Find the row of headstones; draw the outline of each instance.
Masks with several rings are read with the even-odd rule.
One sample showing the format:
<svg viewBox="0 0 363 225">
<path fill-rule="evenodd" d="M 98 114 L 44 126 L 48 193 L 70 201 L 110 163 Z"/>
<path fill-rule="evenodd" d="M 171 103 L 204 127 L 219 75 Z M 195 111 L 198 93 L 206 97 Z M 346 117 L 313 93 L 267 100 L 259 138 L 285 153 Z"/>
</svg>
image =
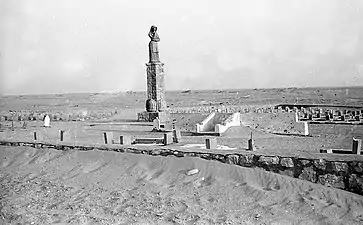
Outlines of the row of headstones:
<svg viewBox="0 0 363 225">
<path fill-rule="evenodd" d="M 324 110 L 320 108 L 321 109 L 310 109 L 302 108 L 298 113 L 299 118 L 303 120 L 318 120 L 331 121 L 329 120 L 336 121 L 362 121 L 363 123 L 363 110 L 336 110 L 328 109 Z"/>
<path fill-rule="evenodd" d="M 170 114 L 171 113 L 210 113 L 214 112 L 223 113 L 233 113 L 237 112 L 244 113 L 251 113 L 249 112 L 258 113 L 276 113 L 280 111 L 272 106 L 268 107 L 257 107 L 259 108 L 253 107 L 245 107 L 233 106 L 215 107 L 211 107 L 207 106 L 209 107 L 203 107 L 193 108 L 195 107 L 189 108 L 175 108 L 169 109 Z M 285 112 L 286 111 L 281 110 L 281 112 Z"/>
<path fill-rule="evenodd" d="M 0 121 L 39 121 L 43 120 L 45 115 L 49 115 L 52 121 L 80 121 L 94 119 L 99 119 L 107 117 L 110 117 L 118 113 L 113 111 L 111 112 L 96 112 L 88 114 L 87 116 L 81 115 L 78 113 L 68 114 L 70 113 L 56 113 L 52 114 L 44 113 L 21 113 L 4 115 L 0 115 Z"/>
<path fill-rule="evenodd" d="M 36 115 L 21 115 L 23 116 L 1 115 L 0 117 L 0 121 L 41 121 L 45 118 L 43 117 L 47 114 L 40 114 Z M 64 116 L 60 115 L 50 115 L 48 114 L 53 121 L 71 121 L 80 120 L 84 119 L 84 118 L 80 116 L 68 115 Z"/>
<path fill-rule="evenodd" d="M 16 129 L 14 128 L 19 128 L 26 129 L 28 125 L 27 121 L 17 122 L 14 123 L 14 121 L 11 121 L 11 124 L 7 125 L 5 124 L 4 126 L 3 123 L 0 123 L 0 130 L 10 128 L 12 130 Z"/>
</svg>

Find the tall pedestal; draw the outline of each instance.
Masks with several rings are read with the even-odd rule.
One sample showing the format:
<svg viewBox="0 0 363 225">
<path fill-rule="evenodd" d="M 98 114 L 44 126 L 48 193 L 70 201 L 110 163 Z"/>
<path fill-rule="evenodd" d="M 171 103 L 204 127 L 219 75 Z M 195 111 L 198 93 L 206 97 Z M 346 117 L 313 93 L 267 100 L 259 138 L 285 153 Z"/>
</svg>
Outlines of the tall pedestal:
<svg viewBox="0 0 363 225">
<path fill-rule="evenodd" d="M 156 110 L 157 112 L 161 112 L 166 110 L 166 106 L 164 88 L 164 67 L 163 69 L 164 64 L 159 62 L 160 63 L 148 63 L 146 64 L 147 68 L 147 99 L 153 99 L 156 103 Z"/>
<path fill-rule="evenodd" d="M 163 68 L 164 64 L 160 62 L 152 62 L 146 64 L 147 68 L 147 97 L 146 101 L 152 100 L 152 104 L 150 103 L 153 107 L 146 107 L 146 111 L 138 113 L 138 120 L 143 121 L 152 122 L 155 118 L 159 118 L 161 123 L 165 123 L 165 122 L 170 120 L 170 114 L 165 110 L 167 109 L 166 104 L 165 98 L 164 81 L 164 70 Z"/>
</svg>

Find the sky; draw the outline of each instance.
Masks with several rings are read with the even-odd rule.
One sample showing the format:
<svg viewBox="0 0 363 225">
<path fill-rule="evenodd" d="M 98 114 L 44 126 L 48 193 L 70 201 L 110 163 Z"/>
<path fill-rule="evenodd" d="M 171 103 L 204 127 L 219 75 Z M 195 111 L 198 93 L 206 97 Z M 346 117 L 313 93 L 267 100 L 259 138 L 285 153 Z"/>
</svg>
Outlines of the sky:
<svg viewBox="0 0 363 225">
<path fill-rule="evenodd" d="M 363 86 L 363 0 L 230 0 L 226 1 L 214 0 L 185 0 L 181 1 L 165 0 L 110 0 L 106 1 L 86 0 L 0 0 L 0 95 L 93 92 L 146 91 L 146 64 L 148 60 L 148 33 L 151 25 L 158 26 L 160 59 L 164 64 L 166 90 L 207 89 L 228 89 L 332 86 Z"/>
</svg>

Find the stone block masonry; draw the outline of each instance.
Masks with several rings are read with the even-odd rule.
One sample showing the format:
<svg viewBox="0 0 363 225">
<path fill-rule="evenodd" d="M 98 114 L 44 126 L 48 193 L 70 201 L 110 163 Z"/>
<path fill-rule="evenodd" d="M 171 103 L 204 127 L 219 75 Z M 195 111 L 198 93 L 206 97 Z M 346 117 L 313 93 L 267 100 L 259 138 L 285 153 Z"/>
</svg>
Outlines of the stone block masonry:
<svg viewBox="0 0 363 225">
<path fill-rule="evenodd" d="M 153 99 L 156 103 L 156 111 L 160 112 L 161 111 L 165 111 L 166 109 L 165 95 L 164 90 L 165 90 L 164 83 L 164 74 L 163 63 L 148 63 L 147 65 L 146 63 L 147 69 L 147 98 L 149 99 Z"/>
</svg>

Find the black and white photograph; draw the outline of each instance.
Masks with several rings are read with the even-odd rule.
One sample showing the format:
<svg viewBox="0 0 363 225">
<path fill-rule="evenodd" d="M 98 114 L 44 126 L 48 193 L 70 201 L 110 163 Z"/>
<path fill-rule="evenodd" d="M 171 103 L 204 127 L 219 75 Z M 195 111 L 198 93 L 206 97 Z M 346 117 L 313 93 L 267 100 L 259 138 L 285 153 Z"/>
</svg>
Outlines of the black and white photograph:
<svg viewBox="0 0 363 225">
<path fill-rule="evenodd" d="M 165 0 L 0 0 L 0 225 L 235 225 L 363 225 L 363 0 L 185 0 L 181 1 Z"/>
</svg>

